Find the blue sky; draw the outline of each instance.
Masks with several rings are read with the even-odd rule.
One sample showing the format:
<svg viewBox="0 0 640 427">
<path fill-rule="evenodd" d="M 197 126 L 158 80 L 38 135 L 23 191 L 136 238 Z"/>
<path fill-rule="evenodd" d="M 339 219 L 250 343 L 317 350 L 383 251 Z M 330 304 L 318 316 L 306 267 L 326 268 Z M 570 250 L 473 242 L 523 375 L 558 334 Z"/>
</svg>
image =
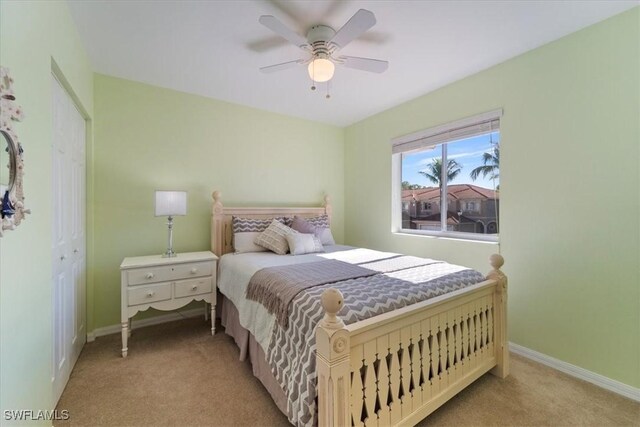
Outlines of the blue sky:
<svg viewBox="0 0 640 427">
<path fill-rule="evenodd" d="M 492 135 L 488 134 L 474 137 L 453 142 L 448 144 L 448 159 L 454 159 L 461 165 L 462 171 L 453 181 L 449 181 L 449 184 L 472 184 L 483 187 L 492 189 L 499 184 L 499 179 L 493 182 L 488 175 L 485 179 L 481 174 L 475 182 L 469 176 L 472 170 L 477 167 L 483 165 L 482 153 L 491 151 L 492 146 L 491 141 L 494 144 L 499 143 L 499 132 L 494 132 Z M 402 181 L 408 181 L 413 184 L 418 184 L 426 186 L 432 186 L 436 185 L 418 172 L 424 170 L 433 158 L 441 158 L 441 145 L 438 145 L 432 149 L 402 156 Z"/>
</svg>

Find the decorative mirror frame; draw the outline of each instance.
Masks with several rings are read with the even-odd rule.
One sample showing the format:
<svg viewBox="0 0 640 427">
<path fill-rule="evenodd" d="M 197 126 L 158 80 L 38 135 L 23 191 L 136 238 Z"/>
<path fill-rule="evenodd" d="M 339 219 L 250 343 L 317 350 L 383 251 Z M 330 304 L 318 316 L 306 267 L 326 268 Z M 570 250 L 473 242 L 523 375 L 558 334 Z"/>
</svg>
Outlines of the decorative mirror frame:
<svg viewBox="0 0 640 427">
<path fill-rule="evenodd" d="M 9 180 L 6 191 L 0 195 L 0 237 L 2 237 L 5 231 L 15 229 L 31 211 L 24 207 L 23 177 L 24 173 L 23 149 L 13 128 L 13 122 L 22 121 L 24 113 L 21 107 L 16 104 L 12 86 L 13 82 L 8 69 L 0 66 L 0 145 L 4 139 L 9 157 Z"/>
</svg>

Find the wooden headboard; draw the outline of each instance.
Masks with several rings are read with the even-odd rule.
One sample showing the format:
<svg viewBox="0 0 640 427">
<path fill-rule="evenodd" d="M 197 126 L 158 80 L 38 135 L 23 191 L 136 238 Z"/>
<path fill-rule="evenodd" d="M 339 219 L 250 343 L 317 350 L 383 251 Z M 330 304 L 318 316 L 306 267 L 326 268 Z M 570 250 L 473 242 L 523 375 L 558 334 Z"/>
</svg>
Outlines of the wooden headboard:
<svg viewBox="0 0 640 427">
<path fill-rule="evenodd" d="M 224 207 L 221 200 L 221 193 L 215 190 L 212 194 L 213 200 L 211 224 L 211 251 L 218 256 L 228 253 L 233 252 L 233 239 L 232 216 L 236 216 L 248 218 L 270 218 L 280 216 L 292 216 L 311 217 L 325 214 L 331 219 L 332 210 L 329 196 L 325 196 L 323 205 L 318 207 Z"/>
</svg>

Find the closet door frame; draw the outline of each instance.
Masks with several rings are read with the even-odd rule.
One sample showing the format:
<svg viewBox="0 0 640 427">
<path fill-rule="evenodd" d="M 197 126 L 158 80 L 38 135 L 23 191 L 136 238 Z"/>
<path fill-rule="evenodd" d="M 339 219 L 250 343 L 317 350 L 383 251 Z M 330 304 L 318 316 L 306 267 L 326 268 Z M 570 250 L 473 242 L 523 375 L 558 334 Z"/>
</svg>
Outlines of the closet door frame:
<svg viewBox="0 0 640 427">
<path fill-rule="evenodd" d="M 52 282 L 52 384 L 54 403 L 58 401 L 87 337 L 87 232 L 86 207 L 88 126 L 87 115 L 71 93 L 62 74 L 54 69 L 52 73 L 52 125 L 53 129 L 52 150 Z"/>
</svg>

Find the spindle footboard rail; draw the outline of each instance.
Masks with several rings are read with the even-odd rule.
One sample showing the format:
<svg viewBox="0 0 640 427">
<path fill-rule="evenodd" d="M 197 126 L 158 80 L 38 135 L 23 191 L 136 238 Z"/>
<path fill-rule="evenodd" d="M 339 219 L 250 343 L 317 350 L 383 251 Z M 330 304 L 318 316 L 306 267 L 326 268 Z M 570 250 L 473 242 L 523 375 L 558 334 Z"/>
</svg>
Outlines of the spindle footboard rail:
<svg viewBox="0 0 640 427">
<path fill-rule="evenodd" d="M 343 303 L 342 293 L 335 289 L 327 289 L 321 297 L 325 315 L 316 330 L 316 363 L 318 386 L 318 420 L 320 426 L 375 426 L 414 425 L 488 371 L 503 379 L 509 374 L 509 358 L 507 340 L 507 278 L 500 270 L 504 262 L 502 256 L 495 254 L 489 259 L 493 269 L 482 283 L 348 325 L 337 316 Z"/>
</svg>

